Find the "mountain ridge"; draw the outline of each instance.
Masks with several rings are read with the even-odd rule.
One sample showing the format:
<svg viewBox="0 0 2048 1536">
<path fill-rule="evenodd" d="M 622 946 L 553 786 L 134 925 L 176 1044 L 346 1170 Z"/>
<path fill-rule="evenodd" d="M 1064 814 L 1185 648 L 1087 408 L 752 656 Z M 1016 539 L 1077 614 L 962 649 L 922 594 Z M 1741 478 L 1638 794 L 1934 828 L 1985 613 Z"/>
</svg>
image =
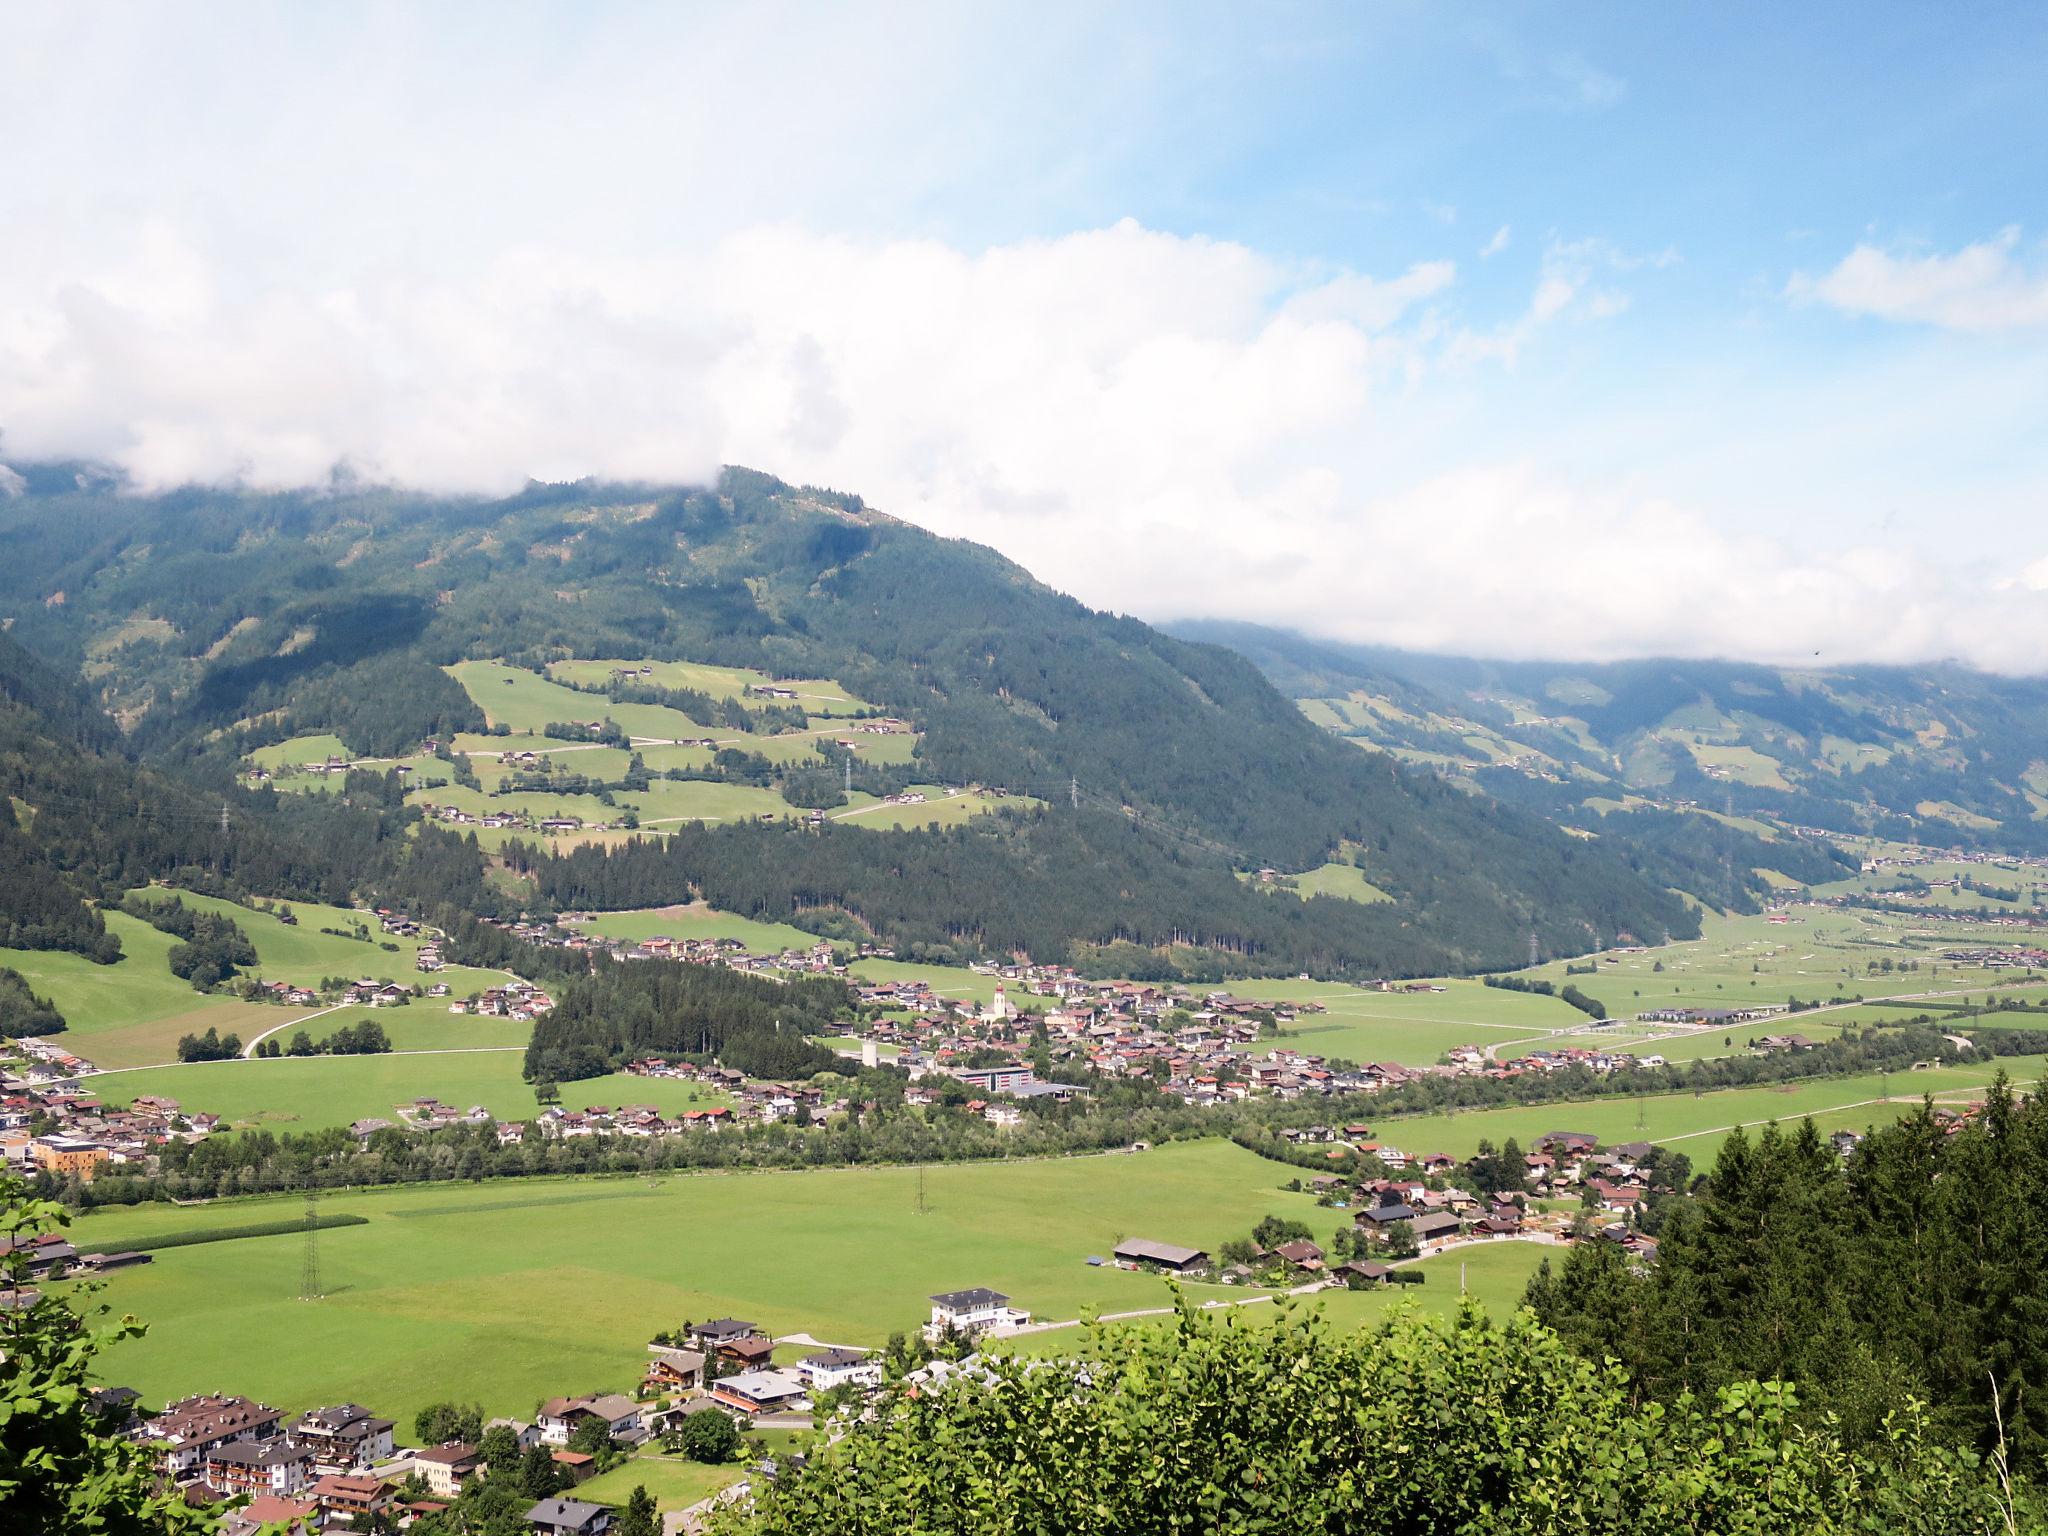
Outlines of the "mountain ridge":
<svg viewBox="0 0 2048 1536">
<path fill-rule="evenodd" d="M 1025 832 L 990 860 L 962 833 L 932 839 L 928 878 L 960 881 L 960 930 L 992 934 L 1004 867 L 1051 904 L 1094 913 L 1085 927 L 1031 921 L 1038 943 L 1186 948 L 1261 954 L 1271 967 L 1457 969 L 1513 963 L 1533 931 L 1549 953 L 1591 948 L 1622 933 L 1693 932 L 1697 915 L 1623 855 L 1561 835 L 1537 816 L 1442 785 L 1433 775 L 1358 754 L 1316 728 L 1242 656 L 1082 606 L 986 547 L 939 538 L 845 495 L 734 468 L 710 488 L 539 484 L 497 502 L 342 488 L 317 495 L 189 490 L 145 498 L 49 472 L 0 510 L 0 612 L 27 645 L 86 670 L 103 706 L 126 724 L 129 751 L 224 791 L 255 748 L 312 732 L 333 731 L 357 755 L 394 755 L 485 723 L 478 705 L 446 668 L 469 657 L 538 670 L 569 657 L 651 657 L 826 678 L 917 726 L 917 770 L 938 781 L 1006 786 L 1055 804 L 1077 786 L 1095 813 L 1150 832 L 1181 874 L 1152 880 L 1153 899 L 1119 920 L 1114 859 L 1131 858 L 1104 819 L 1076 818 L 1074 835 Z M 1349 846 L 1393 902 L 1387 912 L 1326 898 L 1276 905 L 1236 879 L 1256 867 L 1309 868 Z M 860 868 L 847 876 L 891 923 L 877 844 L 858 843 Z M 776 831 L 717 827 L 704 849 L 762 845 Z M 677 895 L 704 873 L 661 866 Z M 990 832 L 1026 827 L 1039 810 L 991 820 Z M 1053 861 L 1053 875 L 1024 879 L 1030 860 Z"/>
<path fill-rule="evenodd" d="M 2048 678 L 2005 676 L 1945 662 L 1923 666 L 1772 667 L 1750 663 L 1659 658 L 1603 663 L 1484 660 L 1318 640 L 1278 628 L 1188 620 L 1171 631 L 1236 648 L 1331 733 L 1448 771 L 1555 817 L 1594 801 L 1636 795 L 1847 834 L 2031 852 L 2048 851 Z"/>
</svg>

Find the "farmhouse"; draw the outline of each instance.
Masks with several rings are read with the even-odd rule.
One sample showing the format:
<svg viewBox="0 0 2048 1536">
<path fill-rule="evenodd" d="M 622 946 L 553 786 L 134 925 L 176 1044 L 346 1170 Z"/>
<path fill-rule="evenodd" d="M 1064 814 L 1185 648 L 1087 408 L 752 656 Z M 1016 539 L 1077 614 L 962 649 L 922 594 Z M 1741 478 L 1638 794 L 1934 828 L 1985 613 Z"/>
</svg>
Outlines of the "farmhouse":
<svg viewBox="0 0 2048 1536">
<path fill-rule="evenodd" d="M 1118 1262 L 1182 1273 L 1206 1267 L 1208 1263 L 1208 1254 L 1202 1250 L 1140 1239 L 1127 1239 L 1116 1246 L 1112 1254 Z"/>
<path fill-rule="evenodd" d="M 716 1351 L 723 1345 L 741 1340 L 766 1338 L 764 1330 L 757 1323 L 729 1318 L 720 1318 L 694 1325 L 687 1330 L 689 1339 L 702 1349 Z"/>
</svg>

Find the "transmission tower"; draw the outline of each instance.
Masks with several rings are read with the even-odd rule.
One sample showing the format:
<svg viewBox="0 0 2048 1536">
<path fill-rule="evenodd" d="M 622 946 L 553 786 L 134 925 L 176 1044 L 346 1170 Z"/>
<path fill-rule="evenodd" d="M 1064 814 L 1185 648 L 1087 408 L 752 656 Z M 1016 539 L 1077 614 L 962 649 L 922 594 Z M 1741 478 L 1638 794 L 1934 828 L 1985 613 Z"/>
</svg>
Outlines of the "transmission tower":
<svg viewBox="0 0 2048 1536">
<path fill-rule="evenodd" d="M 322 1299 L 324 1292 L 321 1281 L 317 1238 L 318 1226 L 315 1189 L 308 1184 L 305 1201 L 305 1234 L 299 1299 L 308 1301 Z"/>
<path fill-rule="evenodd" d="M 917 1214 L 921 1216 L 928 1213 L 926 1194 L 926 1166 L 920 1161 L 918 1168 Z"/>
<path fill-rule="evenodd" d="M 220 832 L 224 835 L 230 831 L 230 816 L 228 803 L 223 799 L 220 810 L 219 825 Z"/>
<path fill-rule="evenodd" d="M 1539 963 L 1540 957 L 1539 941 L 1537 933 L 1532 929 L 1528 936 L 1528 946 L 1529 964 L 1533 967 Z"/>
</svg>

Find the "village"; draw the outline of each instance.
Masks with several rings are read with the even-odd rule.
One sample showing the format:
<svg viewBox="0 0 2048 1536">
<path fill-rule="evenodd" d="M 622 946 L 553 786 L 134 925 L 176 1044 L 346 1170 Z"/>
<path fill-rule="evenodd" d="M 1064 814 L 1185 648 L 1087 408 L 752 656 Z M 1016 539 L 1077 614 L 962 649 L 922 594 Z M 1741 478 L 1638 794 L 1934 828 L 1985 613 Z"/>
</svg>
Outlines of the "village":
<svg viewBox="0 0 2048 1536">
<path fill-rule="evenodd" d="M 349 1402 L 294 1413 L 226 1391 L 196 1392 L 151 1410 L 131 1388 L 102 1388 L 94 1401 L 122 1434 L 147 1448 L 163 1485 L 196 1506 L 226 1506 L 231 1536 L 251 1536 L 262 1527 L 300 1533 L 401 1529 L 450 1506 L 477 1477 L 514 1476 L 531 1499 L 523 1520 L 539 1536 L 602 1536 L 619 1516 L 616 1503 L 577 1496 L 583 1484 L 637 1457 L 747 1463 L 746 1478 L 773 1478 L 790 1454 L 786 1432 L 819 1429 L 868 1413 L 887 1391 L 912 1391 L 980 1367 L 981 1350 L 1079 1328 L 1080 1319 L 1041 1319 L 1017 1299 L 986 1285 L 930 1293 L 921 1328 L 881 1349 L 823 1342 L 800 1330 L 775 1335 L 756 1322 L 724 1316 L 653 1330 L 638 1380 L 566 1382 L 527 1419 L 493 1418 L 458 1424 L 421 1413 L 419 1426 L 456 1431 L 443 1437 L 403 1431 L 395 1420 Z M 1316 1173 L 1298 1182 L 1339 1225 L 1335 1238 L 1320 1243 L 1303 1222 L 1271 1218 L 1212 1252 L 1158 1235 L 1122 1237 L 1106 1255 L 1075 1253 L 1073 1262 L 1169 1276 L 1201 1307 L 1257 1305 L 1281 1296 L 1402 1286 L 1422 1259 L 1497 1242 L 1614 1243 L 1637 1265 L 1653 1259 L 1657 1241 L 1642 1230 L 1639 1211 L 1684 1175 L 1647 1142 L 1605 1146 L 1590 1132 L 1549 1131 L 1514 1163 L 1402 1152 L 1356 1122 L 1291 1133 L 1296 1146 L 1357 1153 L 1373 1173 Z M 33 1306 L 41 1287 L 150 1259 L 149 1253 L 82 1254 L 59 1233 L 46 1233 L 6 1252 L 26 1283 L 0 1295 L 0 1307 Z M 697 1529 L 703 1507 L 668 1513 L 670 1531 Z M 1106 1316 L 1108 1323 L 1160 1314 L 1157 1307 Z M 1834 1145 L 1852 1153 L 1857 1137 L 1843 1131 Z"/>
<path fill-rule="evenodd" d="M 1032 1101 L 1063 1103 L 1088 1095 L 1090 1081 L 1137 1079 L 1188 1105 L 1369 1095 L 1431 1077 L 1475 1076 L 1501 1079 L 1572 1069 L 1608 1074 L 1665 1063 L 1653 1050 L 1565 1041 L 1527 1048 L 1509 1059 L 1480 1044 L 1454 1044 L 1432 1065 L 1341 1061 L 1286 1044 L 1291 1028 L 1325 1009 L 1318 1001 L 1274 1002 L 1236 996 L 1225 990 L 1090 979 L 1062 965 L 975 965 L 996 986 L 987 1004 L 940 993 L 929 979 L 871 980 L 853 972 L 855 961 L 892 958 L 886 946 L 814 946 L 755 953 L 737 939 L 654 936 L 628 943 L 585 931 L 587 917 L 567 913 L 555 922 L 497 924 L 528 944 L 631 961 L 715 966 L 769 978 L 824 974 L 849 981 L 859 1015 L 833 1049 L 862 1068 L 900 1071 L 907 1106 L 963 1112 L 1003 1129 L 1022 1126 Z M 218 1116 L 163 1095 L 144 1095 L 122 1110 L 105 1106 L 88 1085 L 96 1065 L 50 1039 L 0 1040 L 0 1151 L 11 1169 L 92 1178 L 107 1164 L 150 1173 L 155 1153 L 172 1140 L 201 1141 L 223 1129 Z M 545 1106 L 532 1118 L 497 1118 L 480 1105 L 450 1105 L 425 1096 L 349 1126 L 360 1144 L 384 1130 L 430 1132 L 456 1126 L 491 1126 L 502 1146 L 542 1138 L 679 1136 L 759 1124 L 823 1122 L 855 1108 L 849 1096 L 807 1084 L 753 1080 L 714 1063 L 652 1057 L 626 1063 L 626 1074 L 699 1083 L 719 1102 L 666 1114 L 648 1104 Z M 372 914 L 386 934 L 422 939 L 413 984 L 385 979 L 262 982 L 253 997 L 289 1006 L 382 1008 L 443 1001 L 449 1013 L 531 1023 L 555 1006 L 547 990 L 515 976 L 461 998 L 434 975 L 448 968 L 441 937 L 404 913 L 379 908 Z M 1755 1022 L 1786 1012 L 1784 1004 L 1732 1009 L 1651 1008 L 1635 1020 L 1677 1033 Z M 1792 1033 L 1753 1038 L 1752 1052 L 1810 1049 L 1814 1041 Z M 2031 951 L 1975 950 L 1973 964 L 2027 963 Z M 1390 993 L 1441 992 L 1440 982 L 1382 981 L 1371 985 Z"/>
</svg>

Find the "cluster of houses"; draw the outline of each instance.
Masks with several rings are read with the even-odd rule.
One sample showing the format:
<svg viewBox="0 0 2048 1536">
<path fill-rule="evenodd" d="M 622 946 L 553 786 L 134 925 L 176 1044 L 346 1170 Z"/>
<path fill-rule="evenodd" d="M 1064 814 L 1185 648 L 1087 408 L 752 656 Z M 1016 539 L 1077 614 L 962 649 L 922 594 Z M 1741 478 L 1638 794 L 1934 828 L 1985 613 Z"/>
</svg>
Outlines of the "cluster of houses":
<svg viewBox="0 0 2048 1536">
<path fill-rule="evenodd" d="M 481 1441 L 401 1448 L 393 1421 L 351 1402 L 293 1415 L 258 1401 L 221 1393 L 195 1394 L 146 1413 L 135 1391 L 112 1387 L 95 1396 L 102 1413 L 118 1433 L 149 1448 L 162 1483 L 198 1507 L 245 1499 L 228 1517 L 229 1536 L 252 1536 L 261 1526 L 296 1533 L 335 1533 L 409 1525 L 420 1516 L 444 1509 L 485 1469 Z M 521 1455 L 545 1448 L 559 1469 L 566 1493 L 536 1501 L 525 1513 L 526 1526 L 541 1536 L 602 1536 L 617 1516 L 614 1506 L 576 1497 L 576 1486 L 598 1470 L 596 1458 L 582 1449 L 593 1438 L 625 1451 L 658 1439 L 699 1413 L 722 1412 L 745 1425 L 809 1428 L 814 1403 L 826 1393 L 862 1395 L 881 1388 L 884 1372 L 879 1354 L 855 1347 L 819 1345 L 793 1361 L 778 1364 L 776 1342 L 761 1324 L 717 1317 L 656 1338 L 635 1393 L 602 1392 L 552 1397 L 540 1403 L 532 1420 L 492 1419 L 483 1428 L 508 1430 Z M 926 1338 L 970 1341 L 1023 1327 L 1031 1317 L 998 1291 L 976 1288 L 932 1295 Z M 69 1246 L 49 1237 L 50 1269 L 63 1269 L 55 1250 Z"/>
<path fill-rule="evenodd" d="M 96 1070 L 92 1063 L 38 1038 L 17 1039 L 0 1041 L 0 1107 L 0 1149 L 7 1170 L 24 1175 L 47 1173 L 90 1181 L 109 1165 L 148 1164 L 162 1147 L 175 1140 L 202 1140 L 219 1126 L 218 1115 L 185 1111 L 175 1098 L 141 1094 L 125 1109 L 107 1107 L 79 1081 Z"/>
<path fill-rule="evenodd" d="M 1979 946 L 1946 950 L 1940 957 L 1943 961 L 1987 969 L 2020 969 L 2030 971 L 2048 970 L 2048 948 L 2029 945 Z"/>
<path fill-rule="evenodd" d="M 420 801 L 419 808 L 425 815 L 445 825 L 472 826 L 487 830 L 498 829 L 522 830 L 554 835 L 584 831 L 608 831 L 617 829 L 614 823 L 560 813 L 550 816 L 534 816 L 514 808 L 475 813 L 453 804 Z"/>
<path fill-rule="evenodd" d="M 486 989 L 471 997 L 451 1002 L 448 1006 L 450 1014 L 467 1014 L 530 1022 L 554 1008 L 553 998 L 533 984 L 520 979 L 514 979 L 502 985 Z"/>
</svg>

